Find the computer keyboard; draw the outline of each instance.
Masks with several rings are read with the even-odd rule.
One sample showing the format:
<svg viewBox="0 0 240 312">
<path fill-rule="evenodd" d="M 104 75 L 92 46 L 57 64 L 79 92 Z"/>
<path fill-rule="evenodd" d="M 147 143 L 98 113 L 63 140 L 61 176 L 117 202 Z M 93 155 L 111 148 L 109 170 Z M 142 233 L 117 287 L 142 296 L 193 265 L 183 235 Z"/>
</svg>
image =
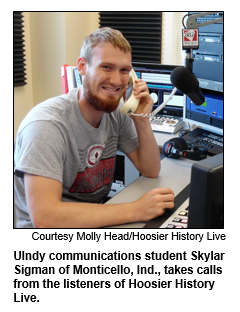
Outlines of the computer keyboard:
<svg viewBox="0 0 240 312">
<path fill-rule="evenodd" d="M 197 146 L 200 147 L 206 147 L 208 150 L 208 155 L 212 156 L 218 154 L 223 153 L 223 136 L 211 132 L 200 128 L 197 128 L 192 131 L 186 134 L 182 137 L 187 143 L 189 147 L 189 148 Z"/>
</svg>

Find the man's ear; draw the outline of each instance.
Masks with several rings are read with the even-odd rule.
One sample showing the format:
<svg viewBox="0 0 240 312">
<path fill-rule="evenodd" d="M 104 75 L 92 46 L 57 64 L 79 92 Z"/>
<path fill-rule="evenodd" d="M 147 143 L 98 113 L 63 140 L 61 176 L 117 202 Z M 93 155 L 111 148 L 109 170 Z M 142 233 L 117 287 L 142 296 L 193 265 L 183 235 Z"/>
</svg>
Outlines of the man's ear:
<svg viewBox="0 0 240 312">
<path fill-rule="evenodd" d="M 86 59 L 82 57 L 79 57 L 77 61 L 77 68 L 80 74 L 81 75 L 85 75 L 86 71 L 86 67 L 87 63 Z"/>
</svg>

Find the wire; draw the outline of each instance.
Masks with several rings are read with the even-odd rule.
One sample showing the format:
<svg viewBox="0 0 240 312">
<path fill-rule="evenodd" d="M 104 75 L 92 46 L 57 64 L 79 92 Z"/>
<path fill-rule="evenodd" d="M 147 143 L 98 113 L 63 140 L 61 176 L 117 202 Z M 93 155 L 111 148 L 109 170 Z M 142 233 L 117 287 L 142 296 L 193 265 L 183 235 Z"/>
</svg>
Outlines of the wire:
<svg viewBox="0 0 240 312">
<path fill-rule="evenodd" d="M 169 96 L 166 101 L 162 103 L 159 107 L 155 109 L 152 113 L 143 115 L 143 113 L 141 114 L 137 114 L 131 113 L 131 115 L 136 116 L 147 117 L 149 118 L 153 116 L 159 112 L 159 111 L 163 109 L 163 108 L 172 98 L 177 91 L 177 89 L 175 86 L 174 88 Z"/>
<path fill-rule="evenodd" d="M 183 28 L 186 29 L 186 27 L 184 23 L 184 19 L 188 16 L 193 14 L 187 13 L 184 17 L 183 15 L 182 22 Z"/>
</svg>

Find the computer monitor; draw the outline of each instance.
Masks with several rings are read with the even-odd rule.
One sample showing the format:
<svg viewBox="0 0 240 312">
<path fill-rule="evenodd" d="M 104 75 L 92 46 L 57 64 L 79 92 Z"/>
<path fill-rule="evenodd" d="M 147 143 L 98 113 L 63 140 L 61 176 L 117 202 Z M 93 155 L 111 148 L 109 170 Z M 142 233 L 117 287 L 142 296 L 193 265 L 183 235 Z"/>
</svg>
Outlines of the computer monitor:
<svg viewBox="0 0 240 312">
<path fill-rule="evenodd" d="M 210 157 L 199 162 L 194 163 L 192 167 L 190 191 L 189 203 L 188 224 L 188 228 L 215 229 L 224 228 L 224 195 L 223 160 L 223 154 L 220 154 Z"/>
<path fill-rule="evenodd" d="M 150 63 L 143 63 L 133 62 L 132 65 L 139 79 L 141 79 L 146 82 L 151 96 L 154 101 L 153 111 L 167 99 L 174 88 L 170 80 L 170 76 L 172 72 L 177 66 L 173 65 L 169 65 Z M 159 113 L 159 114 L 179 116 L 182 117 L 183 115 L 184 96 L 181 92 L 177 91 L 173 98 Z"/>
</svg>

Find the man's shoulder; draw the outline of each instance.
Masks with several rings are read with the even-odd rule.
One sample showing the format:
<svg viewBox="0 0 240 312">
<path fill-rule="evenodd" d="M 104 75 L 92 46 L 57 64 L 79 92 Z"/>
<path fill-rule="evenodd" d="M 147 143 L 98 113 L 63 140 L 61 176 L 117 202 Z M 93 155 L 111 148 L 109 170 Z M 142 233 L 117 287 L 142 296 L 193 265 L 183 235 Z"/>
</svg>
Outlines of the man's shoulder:
<svg viewBox="0 0 240 312">
<path fill-rule="evenodd" d="M 62 121 L 67 118 L 65 117 L 69 115 L 69 111 L 71 111 L 73 104 L 73 102 L 70 94 L 63 94 L 65 95 L 61 95 L 50 98 L 38 104 L 32 108 L 23 120 L 19 128 L 19 132 L 23 130 L 28 124 L 35 122 L 44 122 L 46 121 L 51 122 L 55 122 Z"/>
</svg>

